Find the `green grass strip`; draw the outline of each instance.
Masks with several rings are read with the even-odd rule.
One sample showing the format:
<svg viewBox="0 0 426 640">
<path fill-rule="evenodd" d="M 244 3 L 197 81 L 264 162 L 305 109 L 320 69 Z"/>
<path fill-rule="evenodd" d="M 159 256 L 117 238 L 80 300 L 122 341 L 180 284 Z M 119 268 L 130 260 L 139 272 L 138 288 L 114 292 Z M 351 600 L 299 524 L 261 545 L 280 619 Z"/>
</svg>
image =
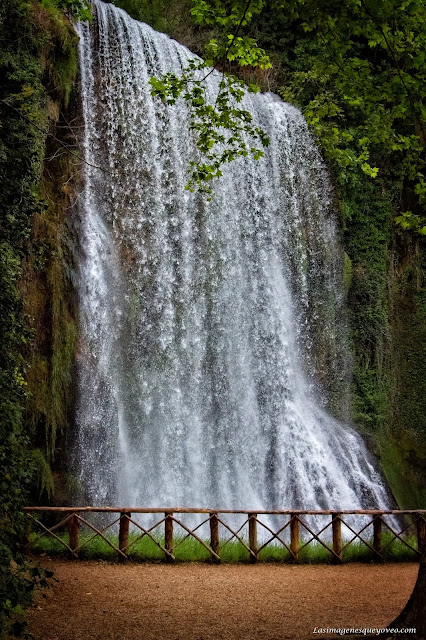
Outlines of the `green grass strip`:
<svg viewBox="0 0 426 640">
<path fill-rule="evenodd" d="M 139 562 L 156 562 L 164 560 L 164 553 L 147 535 L 133 543 L 139 535 L 130 533 L 128 559 Z M 191 537 L 185 539 L 175 536 L 173 554 L 178 562 L 211 562 L 211 555 L 201 544 Z M 90 533 L 80 535 L 79 543 L 81 547 L 78 552 L 80 559 L 93 559 L 116 560 L 118 554 L 107 542 L 98 536 L 87 542 L 92 537 Z M 419 560 L 418 554 L 409 548 L 401 541 L 397 539 L 390 543 L 393 535 L 389 533 L 382 536 L 383 560 L 387 562 L 414 562 Z M 31 534 L 28 547 L 31 553 L 53 556 L 66 556 L 70 554 L 59 540 L 46 536 L 40 538 L 35 534 Z M 313 541 L 299 552 L 299 562 L 310 564 L 333 563 L 333 555 L 320 543 Z M 342 562 L 364 562 L 368 563 L 380 561 L 370 548 L 358 540 L 351 543 L 342 553 Z M 249 553 L 239 541 L 231 541 L 220 548 L 219 554 L 223 563 L 246 563 L 250 561 Z M 292 562 L 292 557 L 288 550 L 281 545 L 272 543 L 260 551 L 258 560 L 264 562 Z M 412 547 L 417 548 L 417 541 L 414 535 L 405 539 Z M 107 538 L 118 548 L 118 536 L 111 535 Z M 58 537 L 68 544 L 68 533 L 58 533 Z M 156 538 L 160 544 L 164 547 L 164 538 Z M 305 543 L 301 539 L 300 547 Z M 367 540 L 372 547 L 372 540 Z M 331 541 L 325 543 L 331 546 Z"/>
</svg>

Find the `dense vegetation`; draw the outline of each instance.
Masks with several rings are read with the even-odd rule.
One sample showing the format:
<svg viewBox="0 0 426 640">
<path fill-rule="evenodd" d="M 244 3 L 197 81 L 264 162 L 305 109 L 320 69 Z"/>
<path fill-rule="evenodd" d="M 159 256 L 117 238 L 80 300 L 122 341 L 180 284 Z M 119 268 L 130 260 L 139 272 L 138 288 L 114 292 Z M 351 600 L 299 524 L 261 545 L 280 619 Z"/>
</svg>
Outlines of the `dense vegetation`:
<svg viewBox="0 0 426 640">
<path fill-rule="evenodd" d="M 43 181 L 46 152 L 55 149 L 48 141 L 59 118 L 60 105 L 65 105 L 70 96 L 77 71 L 76 36 L 70 22 L 56 3 L 28 3 L 21 0 L 3 0 L 0 6 L 0 72 L 2 79 L 0 91 L 0 179 L 2 187 L 0 191 L 1 224 L 0 233 L 0 461 L 0 635 L 10 624 L 13 632 L 20 633 L 24 627 L 21 605 L 28 603 L 34 584 L 46 582 L 46 573 L 26 563 L 22 544 L 27 520 L 20 509 L 32 493 L 52 486 L 52 478 L 48 460 L 48 448 L 45 434 L 32 427 L 28 414 L 28 401 L 37 398 L 37 388 L 29 389 L 28 382 L 31 377 L 29 367 L 35 349 L 42 339 L 40 328 L 27 312 L 47 319 L 51 311 L 45 302 L 50 298 L 50 290 L 44 291 L 43 310 L 28 307 L 28 300 L 24 301 L 23 291 L 31 298 L 42 281 L 46 280 L 54 262 L 58 240 L 52 232 L 53 207 L 47 201 Z M 56 347 L 49 345 L 50 358 Z"/>
<path fill-rule="evenodd" d="M 303 0 L 235 2 L 214 0 L 114 0 L 132 15 L 177 38 L 197 53 L 206 54 L 218 67 L 264 89 L 272 89 L 301 108 L 319 141 L 332 175 L 346 254 L 345 275 L 351 319 L 354 371 L 352 395 L 354 421 L 365 433 L 384 470 L 401 508 L 425 507 L 426 417 L 426 288 L 424 278 L 426 266 L 424 202 L 426 197 L 424 152 L 426 111 L 424 104 L 426 17 L 424 0 L 352 0 L 348 2 Z M 64 478 L 66 439 L 72 416 L 72 369 L 77 336 L 72 288 L 71 236 L 64 213 L 72 197 L 70 176 L 78 170 L 78 158 L 68 152 L 74 143 L 72 126 L 61 129 L 78 110 L 78 101 L 72 99 L 77 73 L 77 39 L 65 12 L 88 16 L 87 5 L 76 0 L 0 0 L 0 132 L 1 225 L 0 230 L 0 469 L 0 627 L 8 617 L 21 630 L 21 605 L 27 602 L 35 580 L 44 580 L 42 573 L 26 567 L 22 544 L 25 522 L 20 510 L 28 497 L 50 499 L 55 490 L 52 469 L 57 471 L 56 496 Z M 209 125 L 209 113 L 203 110 L 204 124 Z M 206 174 L 216 175 L 218 165 Z M 239 31 L 231 49 L 229 41 Z M 187 18 L 192 8 L 192 24 Z"/>
</svg>

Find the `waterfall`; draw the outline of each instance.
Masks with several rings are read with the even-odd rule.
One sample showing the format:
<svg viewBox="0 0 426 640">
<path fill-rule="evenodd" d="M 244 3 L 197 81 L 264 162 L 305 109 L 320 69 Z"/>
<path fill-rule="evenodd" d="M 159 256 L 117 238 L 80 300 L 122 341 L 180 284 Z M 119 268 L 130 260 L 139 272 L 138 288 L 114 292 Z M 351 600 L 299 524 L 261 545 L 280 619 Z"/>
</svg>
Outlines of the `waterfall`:
<svg viewBox="0 0 426 640">
<path fill-rule="evenodd" d="M 135 506 L 175 506 L 248 509 L 297 508 L 315 509 L 385 507 L 389 502 L 387 491 L 360 436 L 345 421 L 345 391 L 349 367 L 345 344 L 342 259 L 326 170 L 300 111 L 272 95 L 246 95 L 243 105 L 272 140 L 263 159 L 242 158 L 225 167 L 223 179 L 216 181 L 211 202 L 184 189 L 189 161 L 197 156 L 184 101 L 170 107 L 151 97 L 148 79 L 170 71 L 178 74 L 193 55 L 184 46 L 132 19 L 119 8 L 95 0 L 93 23 L 78 24 L 84 128 L 84 183 L 79 200 L 80 223 L 79 288 L 81 338 L 78 356 L 77 459 L 80 480 L 90 503 Z M 214 101 L 221 75 L 213 72 L 207 81 L 206 94 Z M 334 398 L 343 398 L 338 408 Z"/>
</svg>

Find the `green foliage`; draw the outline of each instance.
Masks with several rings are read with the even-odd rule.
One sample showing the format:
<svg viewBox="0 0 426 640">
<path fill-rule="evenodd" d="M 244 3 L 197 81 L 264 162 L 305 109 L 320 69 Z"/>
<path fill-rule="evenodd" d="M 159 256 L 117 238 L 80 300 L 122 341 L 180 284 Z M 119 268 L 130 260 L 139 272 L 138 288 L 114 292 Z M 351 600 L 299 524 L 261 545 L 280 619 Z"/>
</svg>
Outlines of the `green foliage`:
<svg viewBox="0 0 426 640">
<path fill-rule="evenodd" d="M 4 101 L 12 95 L 18 108 L 33 116 L 40 125 L 44 122 L 41 112 L 42 94 L 40 79 L 42 68 L 36 54 L 40 41 L 40 35 L 33 21 L 29 5 L 11 0 L 2 4 L 0 11 L 0 48 L 2 55 L 0 73 L 4 79 L 0 89 L 0 121 L 1 131 L 0 156 L 0 180 L 2 184 L 0 195 L 0 208 L 2 212 L 2 224 L 0 228 L 0 307 L 2 311 L 0 317 L 0 466 L 2 470 L 0 488 L 0 628 L 4 628 L 10 615 L 20 618 L 19 606 L 28 599 L 29 584 L 25 577 L 25 564 L 21 540 L 24 528 L 24 517 L 20 509 L 31 479 L 31 468 L 27 460 L 27 440 L 22 428 L 22 415 L 26 392 L 24 362 L 21 351 L 30 336 L 22 309 L 22 301 L 18 286 L 21 270 L 21 262 L 29 232 L 29 218 L 39 207 L 36 189 L 43 149 L 43 140 L 35 130 L 29 130 L 18 113 L 9 110 Z M 19 46 L 22 33 L 27 33 L 23 46 Z M 12 622 L 18 626 L 22 623 L 16 618 Z"/>
<path fill-rule="evenodd" d="M 194 31 L 189 24 L 188 15 L 192 0 L 113 0 L 113 3 L 127 12 L 134 19 L 150 24 L 155 30 L 167 33 L 173 32 L 174 37 L 180 40 L 185 39 L 184 34 L 188 37 L 192 37 Z M 192 51 L 196 48 L 192 41 Z"/>
<path fill-rule="evenodd" d="M 55 7 L 66 12 L 76 20 L 89 20 L 92 18 L 90 6 L 90 2 L 87 0 L 41 0 L 41 4 L 45 7 Z"/>
<path fill-rule="evenodd" d="M 9 566 L 8 571 L 5 575 L 0 574 L 2 580 L 0 583 L 0 596 L 2 604 L 0 619 L 0 637 L 8 640 L 12 637 L 23 637 L 29 640 L 34 637 L 30 634 L 27 626 L 24 608 L 30 604 L 31 600 L 31 596 L 34 588 L 45 588 L 49 586 L 53 572 L 28 563 L 23 557 L 19 563 L 12 559 Z M 10 550 L 5 548 L 6 553 Z M 0 550 L 3 551 L 2 544 Z"/>
<path fill-rule="evenodd" d="M 248 134 L 254 140 L 259 140 L 263 146 L 267 146 L 269 141 L 266 135 L 260 128 L 253 125 L 251 112 L 237 107 L 245 93 L 244 83 L 232 76 L 223 75 L 215 104 L 207 103 L 203 84 L 205 79 L 211 72 L 210 63 L 195 59 L 189 61 L 188 66 L 179 77 L 171 73 L 167 74 L 160 79 L 151 78 L 152 94 L 159 97 L 167 104 L 174 104 L 181 94 L 190 107 L 190 129 L 196 133 L 197 146 L 203 156 L 201 162 L 191 161 L 191 175 L 186 188 L 193 192 L 196 187 L 202 192 L 210 193 L 211 189 L 208 184 L 211 180 L 222 175 L 221 167 L 239 156 L 246 157 L 250 152 L 256 159 L 263 155 L 262 150 L 252 146 L 248 146 L 244 140 L 244 134 Z"/>
<path fill-rule="evenodd" d="M 192 59 L 179 77 L 171 72 L 160 78 L 151 78 L 152 95 L 159 97 L 167 104 L 174 104 L 181 95 L 190 108 L 190 128 L 195 134 L 196 143 L 202 158 L 191 162 L 190 179 L 185 187 L 191 191 L 198 190 L 205 193 L 211 193 L 210 181 L 221 176 L 223 165 L 233 161 L 236 157 L 251 154 L 256 160 L 263 156 L 263 150 L 256 145 L 256 141 L 265 148 L 270 143 L 264 131 L 252 124 L 252 115 L 246 110 L 238 107 L 246 91 L 253 92 L 259 91 L 259 87 L 254 84 L 247 86 L 234 75 L 227 73 L 222 66 L 227 63 L 235 63 L 241 67 L 250 66 L 265 69 L 272 67 L 265 50 L 258 47 L 254 39 L 246 35 L 240 35 L 240 31 L 263 8 L 263 3 L 256 0 L 244 3 L 195 0 L 190 13 L 196 22 L 220 26 L 218 37 L 210 39 L 205 50 L 206 60 Z M 216 66 L 222 67 L 223 72 L 214 104 L 207 103 L 205 93 L 204 82 L 211 74 Z M 244 135 L 248 135 L 254 143 L 247 145 L 244 140 Z M 231 28 L 232 33 L 227 32 Z"/>
<path fill-rule="evenodd" d="M 15 636 L 26 632 L 21 608 L 28 603 L 34 586 L 46 584 L 46 573 L 29 565 L 25 559 L 23 541 L 27 520 L 21 510 L 39 473 L 40 490 L 52 491 L 52 479 L 49 467 L 41 451 L 31 454 L 29 436 L 24 427 L 23 417 L 27 399 L 28 350 L 35 334 L 24 308 L 21 290 L 23 267 L 28 257 L 28 246 L 34 217 L 42 215 L 46 208 L 40 193 L 40 182 L 45 151 L 46 131 L 49 126 L 49 106 L 54 98 L 65 100 L 77 71 L 76 58 L 71 59 L 77 40 L 69 21 L 55 5 L 44 7 L 36 1 L 29 3 L 22 0 L 3 0 L 0 6 L 0 73 L 2 80 L 0 87 L 0 183 L 0 209 L 2 213 L 0 233 L 0 467 L 2 472 L 0 482 L 0 635 L 9 633 Z M 39 252 L 39 269 L 45 259 Z"/>
<path fill-rule="evenodd" d="M 404 509 L 416 508 L 420 505 L 426 504 L 426 472 L 426 445 L 409 430 L 396 434 L 381 434 L 379 441 L 379 448 L 382 467 L 399 506 Z"/>
<path fill-rule="evenodd" d="M 265 7 L 266 3 L 262 0 L 239 1 L 231 0 L 193 0 L 193 5 L 191 12 L 195 22 L 218 25 L 229 31 L 238 25 L 245 26 L 252 20 L 253 16 L 258 15 Z"/>
<path fill-rule="evenodd" d="M 222 66 L 228 62 L 268 69 L 271 63 L 268 54 L 250 35 L 253 20 L 257 21 L 256 34 L 269 45 L 269 50 L 281 57 L 281 69 L 284 82 L 280 92 L 283 98 L 300 105 L 311 128 L 318 137 L 327 158 L 335 169 L 340 181 L 347 179 L 348 170 L 354 168 L 374 179 L 380 172 L 390 174 L 393 163 L 397 163 L 399 176 L 410 183 L 420 206 L 425 202 L 426 190 L 424 157 L 426 110 L 424 105 L 426 22 L 426 10 L 423 1 L 400 3 L 396 1 L 373 3 L 369 0 L 353 0 L 345 3 L 329 0 L 319 12 L 313 0 L 264 1 L 194 0 L 191 14 L 196 24 L 213 25 L 216 35 L 205 48 L 206 64 Z M 269 43 L 263 32 L 265 21 L 275 21 L 274 30 L 281 38 Z M 172 83 L 167 80 L 156 95 L 166 92 L 173 97 L 176 90 L 181 94 L 176 78 Z M 420 211 L 412 214 L 412 228 L 426 234 Z M 215 126 L 214 110 L 203 119 L 202 130 Z M 183 78 L 187 83 L 194 80 L 195 64 L 191 73 L 185 72 Z M 199 178 L 209 180 L 212 172 L 201 172 Z M 191 105 L 192 90 L 183 96 Z M 282 48 L 282 32 L 286 41 L 286 51 Z M 407 216 L 397 221 L 407 225 Z M 233 126 L 232 120 L 224 126 Z"/>
<path fill-rule="evenodd" d="M 421 219 L 419 215 L 414 214 L 410 211 L 406 211 L 397 216 L 395 220 L 396 224 L 400 225 L 402 229 L 408 229 L 417 231 L 421 235 L 426 235 L 426 227 L 423 223 L 425 221 Z"/>
<path fill-rule="evenodd" d="M 297 53 L 304 53 L 302 64 L 295 63 L 285 70 L 286 87 L 281 92 L 300 104 L 311 128 L 317 135 L 328 159 L 332 164 L 341 181 L 345 178 L 346 168 L 354 166 L 373 178 L 379 175 L 392 177 L 392 166 L 397 166 L 398 180 L 405 180 L 418 196 L 418 215 L 424 200 L 424 159 L 425 129 L 424 86 L 426 78 L 424 60 L 424 47 L 426 40 L 425 7 L 423 2 L 404 3 L 392 2 L 373 3 L 366 0 L 355 0 L 346 3 L 328 2 L 323 11 L 317 12 L 312 1 L 305 0 L 299 3 L 296 26 L 307 34 L 312 33 L 308 49 L 306 39 L 302 37 L 296 44 Z"/>
<path fill-rule="evenodd" d="M 381 428 L 388 416 L 386 400 L 388 389 L 387 355 L 389 350 L 389 319 L 387 298 L 388 292 L 387 260 L 391 234 L 390 206 L 389 199 L 379 194 L 380 182 L 373 182 L 361 177 L 352 189 L 346 188 L 344 193 L 347 211 L 345 237 L 346 251 L 352 263 L 351 280 L 348 296 L 355 360 L 354 382 L 355 418 L 358 424 L 370 430 Z"/>
<path fill-rule="evenodd" d="M 30 459 L 35 470 L 38 482 L 38 487 L 39 497 L 41 497 L 44 493 L 49 500 L 53 494 L 54 488 L 54 482 L 51 468 L 43 452 L 39 449 L 33 449 L 30 453 Z"/>
<path fill-rule="evenodd" d="M 361 2 L 327 3 L 325 11 L 316 15 L 311 2 L 302 2 L 295 26 L 299 28 L 295 49 L 300 61 L 290 60 L 284 72 L 286 85 L 281 91 L 282 95 L 301 105 L 311 127 L 318 136 L 328 158 L 342 183 L 348 177 L 346 168 L 357 167 L 372 178 L 381 175 L 385 178 L 404 180 L 418 196 L 417 208 L 420 215 L 423 200 L 424 164 L 424 69 L 412 63 L 413 56 L 420 55 L 426 35 L 423 3 L 411 3 L 407 5 L 391 2 L 374 4 Z M 303 36 L 302 30 L 313 35 L 307 39 Z"/>
</svg>

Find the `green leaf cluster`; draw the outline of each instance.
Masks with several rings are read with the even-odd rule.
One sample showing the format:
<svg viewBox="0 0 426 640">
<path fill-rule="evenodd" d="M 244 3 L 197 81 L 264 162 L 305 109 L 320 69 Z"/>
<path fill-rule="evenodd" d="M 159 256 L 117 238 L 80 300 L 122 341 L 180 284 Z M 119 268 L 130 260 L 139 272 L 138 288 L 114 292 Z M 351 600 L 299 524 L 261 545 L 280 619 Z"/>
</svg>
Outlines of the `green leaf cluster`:
<svg viewBox="0 0 426 640">
<path fill-rule="evenodd" d="M 415 200 L 413 215 L 423 218 L 426 200 L 425 181 L 425 147 L 426 113 L 425 97 L 426 75 L 425 55 L 426 45 L 426 7 L 423 0 L 405 3 L 394 0 L 352 0 L 342 3 L 330 0 L 324 3 L 320 11 L 312 0 L 276 2 L 277 18 L 288 37 L 285 52 L 279 51 L 282 74 L 280 93 L 283 98 L 300 106 L 311 129 L 316 135 L 339 184 L 343 185 L 359 171 L 374 179 L 379 176 L 386 180 L 398 182 L 413 193 Z M 410 228 L 421 229 L 423 225 L 419 224 Z"/>
<path fill-rule="evenodd" d="M 424 224 L 425 221 L 418 215 L 412 213 L 412 211 L 405 211 L 400 214 L 395 220 L 396 224 L 400 225 L 404 229 L 409 229 L 417 231 L 421 235 L 426 235 L 426 227 Z"/>
<path fill-rule="evenodd" d="M 251 154 L 257 159 L 263 155 L 263 150 L 255 145 L 257 140 L 262 147 L 269 145 L 269 139 L 263 130 L 253 124 L 252 114 L 239 106 L 247 90 L 253 92 L 257 91 L 257 87 L 246 87 L 242 81 L 233 75 L 222 74 L 215 103 L 210 105 L 206 96 L 205 80 L 212 72 L 209 61 L 191 59 L 181 75 L 169 73 L 160 78 L 150 78 L 151 92 L 168 105 L 174 105 L 179 98 L 183 98 L 189 106 L 190 120 L 189 127 L 194 132 L 197 146 L 202 158 L 190 162 L 190 175 L 186 188 L 191 191 L 197 190 L 202 193 L 211 194 L 211 188 L 209 184 L 213 179 L 221 176 L 223 165 L 232 161 L 237 157 Z M 248 135 L 253 142 L 249 146 L 244 137 Z"/>
<path fill-rule="evenodd" d="M 202 193 L 211 194 L 210 181 L 222 175 L 222 167 L 236 158 L 250 154 L 257 160 L 264 155 L 262 148 L 269 145 L 268 135 L 260 128 L 253 125 L 251 113 L 239 106 L 246 91 L 257 92 L 260 88 L 254 83 L 247 86 L 234 74 L 226 72 L 226 64 L 267 69 L 271 67 L 270 59 L 263 48 L 259 47 L 254 39 L 242 31 L 261 10 L 265 4 L 260 0 L 251 0 L 247 2 L 227 2 L 194 0 L 190 13 L 196 23 L 216 25 L 218 36 L 210 39 L 205 49 L 206 60 L 192 59 L 181 75 L 167 74 L 160 78 L 151 78 L 152 95 L 159 97 L 167 104 L 174 104 L 180 96 L 185 100 L 190 110 L 190 129 L 194 132 L 196 144 L 201 156 L 190 163 L 190 175 L 186 188 L 191 191 L 197 190 Z M 207 101 L 204 82 L 217 66 L 223 71 L 215 101 L 212 105 Z M 246 135 L 252 141 L 249 145 L 245 140 Z"/>
<path fill-rule="evenodd" d="M 52 6 L 64 11 L 75 19 L 78 20 L 91 20 L 92 17 L 90 3 L 88 0 L 41 0 L 41 4 L 46 7 L 52 7 Z"/>
</svg>

